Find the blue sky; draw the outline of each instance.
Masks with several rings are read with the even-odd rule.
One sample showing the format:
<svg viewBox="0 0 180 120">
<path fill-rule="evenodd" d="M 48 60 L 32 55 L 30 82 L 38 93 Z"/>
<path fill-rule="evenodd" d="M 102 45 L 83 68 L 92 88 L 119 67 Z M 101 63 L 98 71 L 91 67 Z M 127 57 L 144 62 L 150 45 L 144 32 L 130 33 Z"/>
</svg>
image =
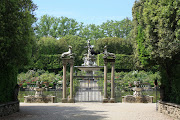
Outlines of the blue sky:
<svg viewBox="0 0 180 120">
<path fill-rule="evenodd" d="M 94 24 L 99 25 L 108 20 L 117 20 L 119 21 L 127 17 L 132 19 L 132 7 L 134 3 L 135 0 L 33 0 L 34 3 L 37 4 L 38 8 L 35 13 L 36 13 L 36 16 L 39 20 L 42 15 L 47 14 L 51 16 L 58 17 L 64 16 L 70 18 L 76 19 L 76 21 L 85 23 L 86 24 Z"/>
</svg>

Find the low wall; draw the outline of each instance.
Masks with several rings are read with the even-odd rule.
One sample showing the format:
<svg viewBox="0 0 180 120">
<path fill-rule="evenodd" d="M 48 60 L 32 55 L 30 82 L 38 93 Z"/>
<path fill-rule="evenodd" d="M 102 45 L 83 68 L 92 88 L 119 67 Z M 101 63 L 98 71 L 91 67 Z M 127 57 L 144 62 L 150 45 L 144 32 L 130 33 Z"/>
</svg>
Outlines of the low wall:
<svg viewBox="0 0 180 120">
<path fill-rule="evenodd" d="M 13 101 L 15 102 L 10 102 L 2 104 L 0 104 L 0 117 L 6 116 L 19 111 L 19 101 Z"/>
<path fill-rule="evenodd" d="M 161 113 L 168 115 L 176 119 L 180 119 L 180 105 L 172 103 L 162 102 L 164 101 L 159 101 L 158 107 L 158 111 Z"/>
</svg>

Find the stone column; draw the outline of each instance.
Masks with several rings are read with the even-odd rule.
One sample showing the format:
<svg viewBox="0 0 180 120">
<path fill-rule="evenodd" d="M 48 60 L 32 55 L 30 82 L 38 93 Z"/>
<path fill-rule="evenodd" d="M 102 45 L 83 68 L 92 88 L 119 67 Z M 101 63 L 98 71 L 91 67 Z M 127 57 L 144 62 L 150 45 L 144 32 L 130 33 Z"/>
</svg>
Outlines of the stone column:
<svg viewBox="0 0 180 120">
<path fill-rule="evenodd" d="M 103 103 L 107 103 L 108 102 L 107 95 L 107 62 L 104 62 L 104 94 Z"/>
<path fill-rule="evenodd" d="M 73 58 L 70 62 L 70 98 L 68 102 L 70 103 L 74 103 L 75 101 L 73 97 L 73 66 L 74 68 L 73 63 Z"/>
<path fill-rule="evenodd" d="M 67 103 L 67 99 L 66 90 L 66 69 L 67 61 L 63 59 L 63 94 L 62 103 Z"/>
<path fill-rule="evenodd" d="M 115 66 L 114 68 L 115 63 L 113 62 L 112 62 L 111 75 L 111 97 L 110 102 L 113 103 L 115 102 L 114 93 L 114 70 Z"/>
</svg>

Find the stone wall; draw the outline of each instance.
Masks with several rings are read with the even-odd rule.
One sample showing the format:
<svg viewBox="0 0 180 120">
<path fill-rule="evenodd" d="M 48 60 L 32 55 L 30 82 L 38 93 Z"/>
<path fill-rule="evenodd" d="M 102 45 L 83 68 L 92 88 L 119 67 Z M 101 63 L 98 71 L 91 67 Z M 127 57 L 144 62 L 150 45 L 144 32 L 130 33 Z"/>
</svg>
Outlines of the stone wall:
<svg viewBox="0 0 180 120">
<path fill-rule="evenodd" d="M 7 102 L 9 103 L 0 104 L 0 117 L 6 116 L 19 111 L 19 101 L 14 101 L 16 102 Z"/>
<path fill-rule="evenodd" d="M 177 104 L 164 102 L 160 101 L 158 105 L 158 110 L 159 112 L 170 116 L 176 119 L 180 119 L 180 105 Z"/>
</svg>

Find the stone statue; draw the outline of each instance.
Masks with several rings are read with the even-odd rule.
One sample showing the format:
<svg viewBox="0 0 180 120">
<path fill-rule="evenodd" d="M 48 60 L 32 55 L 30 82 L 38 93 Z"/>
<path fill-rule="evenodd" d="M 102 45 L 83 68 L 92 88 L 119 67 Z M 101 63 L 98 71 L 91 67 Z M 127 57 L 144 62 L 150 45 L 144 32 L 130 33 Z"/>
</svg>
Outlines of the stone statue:
<svg viewBox="0 0 180 120">
<path fill-rule="evenodd" d="M 18 98 L 19 86 L 17 83 L 14 89 L 14 101 L 18 101 Z"/>
<path fill-rule="evenodd" d="M 38 82 L 37 80 L 36 85 L 38 88 L 42 88 L 42 80 L 41 83 L 39 80 Z"/>
<path fill-rule="evenodd" d="M 104 57 L 102 58 L 105 58 L 110 57 L 115 58 L 115 54 L 113 53 L 109 53 L 107 50 L 107 46 L 104 47 L 104 53 L 103 51 Z"/>
<path fill-rule="evenodd" d="M 71 58 L 73 58 L 72 50 L 72 46 L 69 46 L 69 51 L 67 52 L 62 53 L 61 57 L 64 58 L 68 57 L 69 56 Z"/>
</svg>

